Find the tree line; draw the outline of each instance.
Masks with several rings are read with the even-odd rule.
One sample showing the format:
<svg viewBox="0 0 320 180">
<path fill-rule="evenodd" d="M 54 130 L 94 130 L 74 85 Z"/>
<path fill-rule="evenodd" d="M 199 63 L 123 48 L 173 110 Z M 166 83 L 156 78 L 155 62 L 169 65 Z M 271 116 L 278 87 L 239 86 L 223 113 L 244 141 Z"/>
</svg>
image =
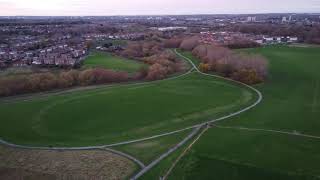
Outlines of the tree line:
<svg viewBox="0 0 320 180">
<path fill-rule="evenodd" d="M 118 72 L 110 70 L 98 68 L 93 69 L 89 69 L 81 71 L 79 70 L 72 70 L 64 72 L 58 73 L 53 73 L 49 72 L 45 73 L 39 73 L 27 75 L 19 76 L 12 76 L 4 77 L 0 78 L 0 96 L 10 96 L 28 93 L 33 93 L 52 90 L 68 88 L 78 86 L 83 86 L 100 84 L 111 83 L 125 82 L 137 77 L 139 76 L 134 76 L 130 77 L 128 73 L 124 72 Z"/>
<path fill-rule="evenodd" d="M 263 82 L 266 79 L 267 75 L 268 64 L 266 59 L 259 55 L 251 55 L 243 53 L 238 53 L 231 50 L 227 48 L 213 45 L 203 44 L 199 44 L 198 37 L 193 37 L 183 40 L 180 45 L 180 48 L 187 51 L 192 51 L 193 55 L 200 59 L 201 62 L 199 66 L 199 69 L 204 72 L 214 72 L 226 77 L 248 84 L 255 84 Z"/>
<path fill-rule="evenodd" d="M 171 50 L 165 49 L 169 47 L 165 45 L 165 42 L 161 41 L 160 42 L 151 40 L 152 41 L 146 41 L 130 42 L 124 50 L 116 53 L 119 55 L 127 58 L 134 59 L 138 60 L 150 65 L 148 69 L 143 69 L 140 71 L 140 78 L 148 80 L 156 80 L 163 79 L 167 77 L 172 74 L 182 71 L 186 70 L 186 63 L 178 59 L 175 54 Z"/>
</svg>

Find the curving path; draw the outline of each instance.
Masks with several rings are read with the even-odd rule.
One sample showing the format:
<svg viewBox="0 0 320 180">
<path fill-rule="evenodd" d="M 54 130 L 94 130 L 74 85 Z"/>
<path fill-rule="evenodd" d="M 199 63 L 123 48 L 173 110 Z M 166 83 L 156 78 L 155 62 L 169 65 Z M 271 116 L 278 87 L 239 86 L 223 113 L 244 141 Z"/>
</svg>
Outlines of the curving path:
<svg viewBox="0 0 320 180">
<path fill-rule="evenodd" d="M 173 152 L 181 146 L 197 133 L 199 129 L 207 125 L 220 121 L 233 117 L 249 110 L 255 107 L 261 102 L 263 98 L 262 93 L 253 87 L 237 81 L 219 76 L 205 73 L 201 72 L 193 62 L 188 58 L 184 56 L 175 50 L 174 50 L 177 55 L 182 58 L 188 61 L 192 66 L 192 67 L 187 73 L 177 76 L 166 79 L 159 81 L 166 81 L 179 78 L 180 77 L 185 76 L 189 74 L 194 70 L 201 74 L 205 76 L 209 76 L 221 79 L 238 84 L 242 86 L 252 90 L 258 95 L 258 99 L 251 105 L 243 109 L 225 116 L 215 119 L 199 124 L 174 131 L 168 132 L 153 136 L 140 139 L 133 140 L 121 142 L 113 144 L 103 145 L 99 146 L 77 147 L 43 147 L 27 146 L 10 143 L 0 139 L 0 144 L 1 144 L 16 148 L 32 149 L 47 150 L 91 150 L 102 149 L 110 151 L 123 156 L 132 160 L 138 164 L 139 164 L 144 170 L 146 166 L 142 162 L 135 158 L 127 154 L 116 151 L 109 149 L 111 147 L 127 144 L 139 142 L 153 139 L 174 134 L 191 129 L 195 129 L 187 138 L 183 140 L 177 148 L 171 149 L 166 153 L 167 155 L 162 158 L 157 160 L 152 163 L 152 167 L 158 163 L 164 158 Z M 145 82 L 141 83 L 135 83 L 135 85 L 140 85 L 153 83 L 155 82 Z M 147 172 L 145 169 L 142 174 Z"/>
<path fill-rule="evenodd" d="M 192 145 L 196 143 L 203 134 L 209 127 L 209 125 L 211 125 L 216 122 L 224 120 L 238 115 L 251 109 L 255 107 L 262 101 L 263 97 L 261 92 L 253 87 L 243 83 L 227 78 L 215 75 L 205 73 L 201 72 L 198 68 L 193 62 L 192 60 L 187 57 L 184 56 L 175 49 L 175 53 L 180 57 L 188 61 L 193 67 L 197 72 L 205 76 L 209 76 L 221 79 L 238 84 L 245 87 L 250 89 L 257 93 L 258 97 L 257 101 L 255 102 L 251 105 L 243 109 L 220 118 L 211 120 L 207 122 L 199 124 L 194 126 L 179 130 L 179 131 L 188 130 L 186 129 L 196 128 L 189 136 L 178 144 L 178 145 L 182 146 L 184 144 L 195 135 L 194 131 L 198 132 L 201 128 L 207 126 L 200 134 L 186 150 L 178 159 L 173 165 L 172 169 L 167 173 L 169 173 L 182 157 L 185 153 L 186 151 L 192 147 Z M 172 148 L 167 152 L 160 156 L 160 157 L 144 168 L 130 179 L 134 180 L 139 178 L 143 175 L 156 165 L 161 162 L 161 160 L 168 156 L 172 153 L 178 149 L 176 146 Z M 169 176 L 167 174 L 165 177 Z"/>
<path fill-rule="evenodd" d="M 203 129 L 197 137 L 197 138 L 192 141 L 190 145 L 186 148 L 185 149 L 178 157 L 171 166 L 167 172 L 163 177 L 162 179 L 164 179 L 162 180 L 168 179 L 168 178 L 170 174 L 178 163 L 186 154 L 192 147 L 201 137 L 209 128 L 209 126 L 207 126 L 207 127 Z"/>
<path fill-rule="evenodd" d="M 263 97 L 262 93 L 258 90 L 255 88 L 244 83 L 227 78 L 221 76 L 210 74 L 204 73 L 200 71 L 192 61 L 192 60 L 187 57 L 184 56 L 175 49 L 175 53 L 182 58 L 188 60 L 192 65 L 195 70 L 199 73 L 205 76 L 209 76 L 221 79 L 238 84 L 245 87 L 250 89 L 257 93 L 258 97 L 257 101 L 255 102 L 251 105 L 239 111 L 235 112 L 223 117 L 209 121 L 207 123 L 203 123 L 205 124 L 210 123 L 211 124 L 215 122 L 221 121 L 235 116 L 247 111 L 255 107 L 262 101 Z"/>
<path fill-rule="evenodd" d="M 139 172 L 131 178 L 129 179 L 133 180 L 137 179 L 144 175 L 144 174 L 150 170 L 164 159 L 174 152 L 182 146 L 192 138 L 200 131 L 201 127 L 197 127 L 184 139 L 179 143 L 173 147 L 169 149 L 166 153 L 163 154 L 158 158 L 152 162 L 147 166 L 145 167 Z"/>
<path fill-rule="evenodd" d="M 155 83 L 153 82 L 166 81 L 176 79 L 185 76 L 189 74 L 194 70 L 195 70 L 199 73 L 206 76 L 209 76 L 221 79 L 231 82 L 236 83 L 252 90 L 257 93 L 258 97 L 258 100 L 251 105 L 241 110 L 219 118 L 215 119 L 199 124 L 198 124 L 181 129 L 152 136 L 144 138 L 126 141 L 112 144 L 108 144 L 99 146 L 73 147 L 43 147 L 31 146 L 19 145 L 15 144 L 5 141 L 0 138 L 0 144 L 2 144 L 13 147 L 31 149 L 62 150 L 87 150 L 100 148 L 104 148 L 117 146 L 134 143 L 140 142 L 157 138 L 174 134 L 178 133 L 195 128 L 200 127 L 207 124 L 210 124 L 230 118 L 249 110 L 253 108 L 259 104 L 262 101 L 263 97 L 261 92 L 251 86 L 245 84 L 231 79 L 222 77 L 220 76 L 209 74 L 201 72 L 193 62 L 188 58 L 184 56 L 175 50 L 174 50 L 177 55 L 186 60 L 192 65 L 192 68 L 187 72 L 181 75 L 161 80 L 156 81 L 139 83 L 131 84 L 129 85 L 141 85 Z M 123 85 L 121 86 L 125 86 L 127 85 Z M 31 99 L 27 99 L 27 101 L 29 100 Z"/>
<path fill-rule="evenodd" d="M 247 107 L 239 111 L 223 117 L 206 122 L 213 127 L 217 128 L 228 129 L 233 129 L 249 131 L 261 131 L 265 132 L 283 134 L 287 135 L 303 137 L 307 138 L 320 139 L 320 137 L 311 135 L 296 133 L 298 132 L 293 132 L 274 130 L 264 129 L 260 129 L 241 127 L 235 127 L 219 126 L 214 124 L 215 122 L 224 120 L 231 117 L 235 116 L 251 109 L 258 105 L 262 100 L 263 98 L 262 93 L 258 90 L 253 87 L 243 83 L 235 81 L 234 80 L 218 76 L 201 72 L 195 65 L 192 61 L 192 60 L 184 56 L 175 50 L 175 53 L 181 57 L 189 61 L 197 72 L 203 75 L 207 76 L 211 76 L 229 81 L 234 82 L 250 89 L 257 93 L 258 97 L 257 101 L 250 106 Z M 200 138 L 203 133 L 211 127 L 207 126 L 191 144 L 183 151 L 173 163 L 172 165 L 166 173 L 161 179 L 165 180 L 166 179 L 167 179 L 169 175 L 177 164 L 187 152 Z M 136 178 L 141 176 L 141 173 L 146 173 L 143 169 L 141 172 L 132 178 L 132 179 L 136 179 Z M 204 127 L 205 123 L 201 126 Z"/>
</svg>

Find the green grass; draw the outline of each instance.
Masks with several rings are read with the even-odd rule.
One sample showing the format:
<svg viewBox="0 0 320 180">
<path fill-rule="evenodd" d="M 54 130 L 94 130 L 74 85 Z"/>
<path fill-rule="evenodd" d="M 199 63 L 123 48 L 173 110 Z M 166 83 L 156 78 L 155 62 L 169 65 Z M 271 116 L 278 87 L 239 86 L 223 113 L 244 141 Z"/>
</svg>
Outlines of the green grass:
<svg viewBox="0 0 320 180">
<path fill-rule="evenodd" d="M 140 179 L 144 180 L 157 179 L 164 176 L 168 171 L 172 164 L 179 156 L 192 142 L 197 136 L 195 136 L 192 138 L 179 148 L 174 152 L 165 158 L 159 163 L 150 170 L 143 175 Z"/>
<path fill-rule="evenodd" d="M 107 144 L 127 140 L 135 139 L 179 129 L 222 116 L 231 112 L 238 110 L 252 102 L 255 98 L 252 92 L 243 88 L 218 79 L 201 75 L 197 73 L 192 74 L 172 80 L 157 82 L 151 84 L 137 85 L 115 86 L 111 88 L 78 92 L 61 95 L 51 96 L 44 98 L 35 98 L 31 101 L 19 101 L 7 104 L 0 104 L 0 110 L 1 116 L 0 137 L 5 140 L 15 143 L 21 144 L 61 146 L 79 146 Z"/>
<path fill-rule="evenodd" d="M 257 87 L 264 94 L 264 100 L 259 106 L 252 111 L 241 115 L 234 119 L 222 123 L 225 125 L 238 125 L 250 127 L 265 128 L 292 131 L 298 131 L 298 132 L 320 136 L 320 120 L 320 73 L 319 69 L 320 65 L 320 48 L 296 48 L 282 47 L 280 46 L 247 50 L 247 52 L 254 53 L 258 53 L 263 55 L 269 59 L 270 68 L 268 80 L 263 84 Z"/>
<path fill-rule="evenodd" d="M 242 179 L 246 180 L 257 179 L 271 179 L 275 180 L 292 179 L 320 179 L 320 170 L 319 168 L 320 156 L 318 152 L 320 147 L 320 141 L 301 137 L 284 135 L 265 132 L 253 132 L 241 130 L 221 129 L 213 128 L 208 131 L 194 147 L 190 153 L 179 163 L 172 174 L 171 179 L 212 179 L 212 177 L 218 179 L 235 180 Z M 319 69 L 320 65 L 320 48 L 297 48 L 282 46 L 272 46 L 270 47 L 244 50 L 247 52 L 261 54 L 269 59 L 270 67 L 268 80 L 263 84 L 256 86 L 264 95 L 263 102 L 254 109 L 240 115 L 236 117 L 219 123 L 221 125 L 236 126 L 269 129 L 293 131 L 320 136 L 320 104 L 320 73 Z"/>
<path fill-rule="evenodd" d="M 182 55 L 188 58 L 198 67 L 200 64 L 200 60 L 196 58 L 191 54 L 193 53 L 188 51 L 184 51 L 180 49 L 176 51 L 180 52 L 178 53 L 184 54 Z"/>
<path fill-rule="evenodd" d="M 262 132 L 251 132 L 239 130 L 233 130 L 212 128 L 208 131 L 193 148 L 191 152 L 181 161 L 175 169 L 170 179 L 194 179 L 197 177 L 200 179 L 209 179 L 214 176 L 218 179 L 237 180 L 241 179 L 245 180 L 258 179 L 286 180 L 297 179 L 313 179 L 320 174 L 320 169 L 317 167 L 320 160 L 320 156 L 317 152 L 320 147 L 320 141 L 292 136 L 273 134 Z"/>
<path fill-rule="evenodd" d="M 154 160 L 164 153 L 168 151 L 169 149 L 173 147 L 181 141 L 188 136 L 189 133 L 191 133 L 191 129 L 186 131 L 182 132 L 168 136 L 163 137 L 141 142 L 115 147 L 113 148 L 131 155 L 140 160 L 145 164 L 149 164 Z"/>
<path fill-rule="evenodd" d="M 146 67 L 146 65 L 137 61 L 127 59 L 121 58 L 123 57 L 114 56 L 108 53 L 102 52 L 94 52 L 89 55 L 89 56 L 84 62 L 84 67 L 87 68 L 92 68 L 99 67 L 108 69 L 112 69 L 118 71 L 125 71 L 130 73 L 138 71 L 140 68 L 145 67 Z"/>
</svg>

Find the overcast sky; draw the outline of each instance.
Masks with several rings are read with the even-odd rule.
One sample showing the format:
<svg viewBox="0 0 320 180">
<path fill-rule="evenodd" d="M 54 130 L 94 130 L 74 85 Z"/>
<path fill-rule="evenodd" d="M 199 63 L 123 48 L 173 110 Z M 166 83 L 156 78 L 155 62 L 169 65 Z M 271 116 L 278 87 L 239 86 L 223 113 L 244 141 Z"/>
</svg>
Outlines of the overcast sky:
<svg viewBox="0 0 320 180">
<path fill-rule="evenodd" d="M 223 14 L 228 13 L 232 14 L 245 13 L 286 13 L 290 12 L 299 13 L 303 12 L 320 13 L 320 0 L 0 0 L 0 16 L 23 15 L 32 15 L 36 16 L 41 15 L 46 15 L 50 16 L 55 15 L 103 15 L 151 15 L 174 14 Z"/>
</svg>

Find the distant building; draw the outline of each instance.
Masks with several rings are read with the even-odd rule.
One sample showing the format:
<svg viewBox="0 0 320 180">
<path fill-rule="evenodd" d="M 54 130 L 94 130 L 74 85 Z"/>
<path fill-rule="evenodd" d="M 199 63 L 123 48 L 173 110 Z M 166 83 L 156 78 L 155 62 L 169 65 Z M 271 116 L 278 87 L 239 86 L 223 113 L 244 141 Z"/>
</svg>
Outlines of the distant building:
<svg viewBox="0 0 320 180">
<path fill-rule="evenodd" d="M 254 15 L 253 17 L 249 16 L 248 18 L 247 16 L 247 22 L 255 22 L 256 21 L 256 17 Z"/>
<path fill-rule="evenodd" d="M 176 26 L 178 27 L 162 27 L 157 29 L 160 31 L 168 31 L 183 30 L 187 30 L 187 27 L 180 27 Z"/>
<path fill-rule="evenodd" d="M 261 39 L 256 40 L 257 43 L 262 44 L 272 44 L 287 43 L 294 43 L 298 42 L 298 37 L 291 37 L 287 36 L 289 37 L 264 37 Z"/>
<path fill-rule="evenodd" d="M 282 21 L 283 23 L 287 22 L 287 17 L 283 16 L 285 17 L 282 17 Z"/>
</svg>

